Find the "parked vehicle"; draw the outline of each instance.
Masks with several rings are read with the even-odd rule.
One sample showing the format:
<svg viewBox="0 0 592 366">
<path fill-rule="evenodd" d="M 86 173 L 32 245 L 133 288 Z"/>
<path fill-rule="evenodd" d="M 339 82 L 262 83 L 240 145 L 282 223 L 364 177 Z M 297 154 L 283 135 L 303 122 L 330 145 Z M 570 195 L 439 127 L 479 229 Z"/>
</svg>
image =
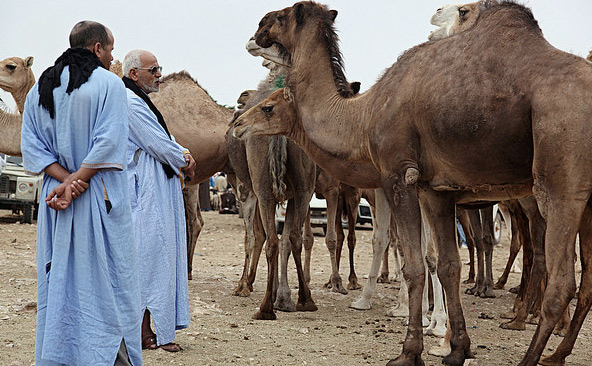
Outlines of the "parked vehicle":
<svg viewBox="0 0 592 366">
<path fill-rule="evenodd" d="M 312 227 L 322 227 L 325 234 L 326 233 L 327 227 L 327 208 L 325 199 L 320 199 L 313 195 L 309 204 L 311 215 L 310 222 Z M 370 206 L 366 200 L 362 198 L 358 207 L 357 225 L 363 225 L 367 223 L 372 224 L 372 220 Z M 281 205 L 277 205 L 275 214 L 276 230 L 277 234 L 281 234 L 283 230 L 285 219 L 286 209 L 285 204 Z M 342 222 L 345 227 L 347 224 L 347 220 L 342 218 Z"/>
<path fill-rule="evenodd" d="M 7 165 L 1 170 L 0 179 L 0 209 L 11 210 L 15 213 L 23 213 L 23 223 L 32 223 L 32 221 L 37 215 L 38 206 L 40 198 L 40 193 L 43 179 L 43 175 L 31 176 L 26 174 L 22 165 L 22 158 L 19 157 L 7 156 L 0 154 L 6 161 Z"/>
</svg>

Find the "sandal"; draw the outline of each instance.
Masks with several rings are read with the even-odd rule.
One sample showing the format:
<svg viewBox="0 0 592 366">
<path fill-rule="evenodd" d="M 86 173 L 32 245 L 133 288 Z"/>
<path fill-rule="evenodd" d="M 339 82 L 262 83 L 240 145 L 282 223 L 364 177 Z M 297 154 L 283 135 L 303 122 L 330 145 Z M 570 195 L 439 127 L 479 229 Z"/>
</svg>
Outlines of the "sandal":
<svg viewBox="0 0 592 366">
<path fill-rule="evenodd" d="M 156 338 L 154 334 L 150 335 L 149 335 L 142 338 L 142 349 L 154 350 L 158 348 L 156 341 Z"/>
<path fill-rule="evenodd" d="M 159 346 L 159 348 L 163 349 L 164 351 L 171 352 L 178 352 L 182 350 L 181 346 L 175 343 L 171 343 L 173 342 L 167 344 Z"/>
</svg>

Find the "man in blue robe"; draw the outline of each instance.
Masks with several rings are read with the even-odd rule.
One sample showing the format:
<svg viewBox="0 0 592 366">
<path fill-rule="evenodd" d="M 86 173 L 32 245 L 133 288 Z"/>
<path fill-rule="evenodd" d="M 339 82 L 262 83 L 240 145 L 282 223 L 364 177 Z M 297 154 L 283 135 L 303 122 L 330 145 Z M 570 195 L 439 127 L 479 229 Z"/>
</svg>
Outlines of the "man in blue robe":
<svg viewBox="0 0 592 366">
<path fill-rule="evenodd" d="M 182 191 L 185 176 L 190 177 L 195 167 L 195 162 L 187 150 L 178 144 L 170 134 L 163 117 L 147 95 L 159 90 L 161 69 L 155 56 L 148 51 L 134 50 L 125 56 L 122 66 L 124 75 L 123 80 L 127 88 L 129 128 L 128 157 L 128 184 L 132 205 L 132 213 L 138 257 L 142 296 L 141 307 L 144 312 L 142 327 L 142 348 L 147 349 L 160 348 L 170 352 L 180 351 L 180 346 L 172 342 L 175 337 L 175 330 L 188 327 L 190 320 L 188 293 L 187 250 L 184 206 Z M 150 316 L 154 320 L 154 332 L 150 325 Z"/>
<path fill-rule="evenodd" d="M 142 365 L 140 330 L 141 323 L 140 294 L 136 255 L 134 250 L 130 200 L 126 184 L 126 147 L 128 129 L 127 102 L 124 85 L 115 75 L 107 70 L 112 60 L 113 36 L 107 28 L 96 22 L 84 21 L 75 25 L 70 35 L 70 48 L 57 59 L 55 65 L 46 70 L 28 95 L 24 109 L 21 145 L 25 169 L 32 174 L 44 173 L 41 195 L 48 198 L 40 203 L 37 232 L 38 303 L 36 341 L 36 366 L 73 365 Z"/>
</svg>

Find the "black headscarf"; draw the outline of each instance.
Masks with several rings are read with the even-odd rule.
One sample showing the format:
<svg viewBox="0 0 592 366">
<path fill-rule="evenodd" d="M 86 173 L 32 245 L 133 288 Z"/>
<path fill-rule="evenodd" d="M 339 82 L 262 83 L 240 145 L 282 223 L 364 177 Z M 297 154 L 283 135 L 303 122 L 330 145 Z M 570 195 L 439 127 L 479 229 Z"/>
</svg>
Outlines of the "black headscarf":
<svg viewBox="0 0 592 366">
<path fill-rule="evenodd" d="M 122 79 L 126 87 L 132 91 L 146 103 L 150 109 L 155 115 L 159 123 L 163 128 L 170 140 L 171 136 L 167 126 L 161 113 L 152 102 L 148 95 L 132 80 L 129 78 L 124 76 Z M 175 170 L 168 164 L 162 163 L 164 170 L 166 174 L 169 179 L 177 176 Z"/>
<path fill-rule="evenodd" d="M 54 66 L 50 67 L 44 71 L 39 79 L 38 87 L 40 96 L 38 104 L 48 111 L 52 120 L 55 116 L 55 110 L 53 94 L 53 90 L 61 85 L 60 77 L 64 67 L 69 66 L 69 81 L 66 91 L 67 95 L 88 81 L 93 71 L 99 66 L 104 67 L 98 57 L 91 51 L 84 48 L 69 48 L 55 61 Z"/>
</svg>

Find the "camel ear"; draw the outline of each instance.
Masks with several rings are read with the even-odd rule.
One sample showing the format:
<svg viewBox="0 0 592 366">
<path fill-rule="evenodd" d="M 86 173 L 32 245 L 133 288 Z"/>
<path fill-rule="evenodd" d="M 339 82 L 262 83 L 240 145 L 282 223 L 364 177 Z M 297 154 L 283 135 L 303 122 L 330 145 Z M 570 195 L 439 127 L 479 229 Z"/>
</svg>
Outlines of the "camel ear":
<svg viewBox="0 0 592 366">
<path fill-rule="evenodd" d="M 299 3 L 294 6 L 294 12 L 297 23 L 299 25 L 303 24 L 304 20 L 304 4 L 300 3 Z"/>
<path fill-rule="evenodd" d="M 355 95 L 359 93 L 361 85 L 361 83 L 357 81 L 350 83 L 351 90 L 352 88 L 353 95 Z"/>
<path fill-rule="evenodd" d="M 336 21 L 335 20 L 338 14 L 338 11 L 336 10 L 330 10 L 331 18 L 332 21 Z"/>
<path fill-rule="evenodd" d="M 25 61 L 25 66 L 28 68 L 32 66 L 33 64 L 34 58 L 33 56 L 29 56 L 25 58 L 24 63 Z"/>
</svg>

